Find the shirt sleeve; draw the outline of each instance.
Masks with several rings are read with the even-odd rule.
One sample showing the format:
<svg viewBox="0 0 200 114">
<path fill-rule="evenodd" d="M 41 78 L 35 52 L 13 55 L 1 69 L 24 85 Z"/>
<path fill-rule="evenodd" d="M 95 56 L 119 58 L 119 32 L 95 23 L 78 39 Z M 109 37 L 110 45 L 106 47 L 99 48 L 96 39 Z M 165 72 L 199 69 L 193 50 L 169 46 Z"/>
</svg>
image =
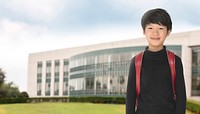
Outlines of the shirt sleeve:
<svg viewBox="0 0 200 114">
<path fill-rule="evenodd" d="M 176 63 L 176 80 L 175 84 L 176 90 L 176 103 L 175 114 L 185 114 L 186 108 L 186 93 L 185 84 L 183 70 L 183 66 L 180 58 L 176 56 L 175 65 Z"/>
<path fill-rule="evenodd" d="M 129 70 L 128 81 L 127 86 L 126 101 L 126 114 L 135 114 L 135 110 L 136 98 L 136 85 L 135 76 L 136 78 L 135 73 L 136 75 L 135 70 L 134 57 L 131 61 L 130 67 Z"/>
</svg>

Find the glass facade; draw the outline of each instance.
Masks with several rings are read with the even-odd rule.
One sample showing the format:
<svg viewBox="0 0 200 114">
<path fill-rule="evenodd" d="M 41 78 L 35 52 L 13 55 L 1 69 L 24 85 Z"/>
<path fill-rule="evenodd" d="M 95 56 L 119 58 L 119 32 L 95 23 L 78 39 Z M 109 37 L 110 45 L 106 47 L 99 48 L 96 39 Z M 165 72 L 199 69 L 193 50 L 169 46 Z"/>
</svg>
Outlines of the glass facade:
<svg viewBox="0 0 200 114">
<path fill-rule="evenodd" d="M 146 48 L 143 46 L 136 47 L 129 47 L 115 48 L 95 51 L 79 54 L 63 60 L 58 59 L 45 61 L 39 61 L 37 64 L 37 96 L 41 96 L 44 90 L 45 95 L 46 96 L 103 96 L 125 96 L 128 77 L 129 67 L 131 58 Z M 181 57 L 181 46 L 167 46 L 168 49 L 174 51 L 177 55 Z M 44 81 L 44 89 L 41 86 Z M 45 80 L 43 81 L 42 80 L 43 75 Z M 197 82 L 195 82 L 196 84 L 194 87 L 196 88 Z M 43 62 L 45 63 L 43 67 Z M 61 79 L 59 79 L 62 78 L 62 82 Z M 199 57 L 200 53 L 198 56 Z"/>
<path fill-rule="evenodd" d="M 93 95 L 114 96 L 124 96 L 126 92 L 126 88 L 130 63 L 131 58 L 137 54 L 138 53 L 144 50 L 145 46 L 140 46 L 136 47 L 131 47 L 117 48 L 102 50 L 85 53 L 74 56 L 70 58 L 70 96 L 85 96 L 83 95 L 89 96 Z M 177 55 L 181 57 L 181 46 L 167 46 L 168 50 L 173 50 Z"/>
<path fill-rule="evenodd" d="M 200 96 L 200 47 L 194 47 L 196 48 L 192 48 L 192 96 Z"/>
</svg>

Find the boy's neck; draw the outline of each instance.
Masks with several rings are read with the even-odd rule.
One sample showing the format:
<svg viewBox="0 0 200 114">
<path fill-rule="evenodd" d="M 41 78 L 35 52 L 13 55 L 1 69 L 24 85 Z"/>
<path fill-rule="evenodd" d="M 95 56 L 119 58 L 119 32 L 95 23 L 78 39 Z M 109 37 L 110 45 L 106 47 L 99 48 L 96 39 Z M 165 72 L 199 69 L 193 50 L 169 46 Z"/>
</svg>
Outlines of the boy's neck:
<svg viewBox="0 0 200 114">
<path fill-rule="evenodd" d="M 149 45 L 148 49 L 149 51 L 156 52 L 161 50 L 165 47 L 164 46 L 156 47 L 150 47 Z"/>
</svg>

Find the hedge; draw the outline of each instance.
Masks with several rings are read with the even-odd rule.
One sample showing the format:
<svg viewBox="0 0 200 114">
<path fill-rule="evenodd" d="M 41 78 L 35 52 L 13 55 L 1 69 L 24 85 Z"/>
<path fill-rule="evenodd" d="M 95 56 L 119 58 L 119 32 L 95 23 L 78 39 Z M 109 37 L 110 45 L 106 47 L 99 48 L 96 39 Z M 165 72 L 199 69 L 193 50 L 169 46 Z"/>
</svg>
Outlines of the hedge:
<svg viewBox="0 0 200 114">
<path fill-rule="evenodd" d="M 200 102 L 199 102 L 192 100 L 187 100 L 187 103 L 186 108 L 189 110 L 198 114 L 200 114 Z"/>
<path fill-rule="evenodd" d="M 69 101 L 69 97 L 36 97 L 35 98 L 31 98 L 30 97 L 29 102 L 68 102 Z"/>
<path fill-rule="evenodd" d="M 96 96 L 92 96 L 90 97 L 71 97 L 69 98 L 69 102 L 84 102 L 99 103 L 103 103 L 118 104 L 125 104 L 125 98 L 123 97 L 108 97 Z"/>
<path fill-rule="evenodd" d="M 22 98 L 0 98 L 0 104 L 5 104 L 18 103 L 27 103 L 28 99 Z"/>
<path fill-rule="evenodd" d="M 119 104 L 125 104 L 125 98 L 123 97 L 110 97 L 104 96 L 106 97 L 102 96 L 85 96 L 83 97 L 41 97 L 31 98 L 29 99 L 31 103 L 32 102 L 83 102 L 98 103 L 104 103 Z"/>
</svg>

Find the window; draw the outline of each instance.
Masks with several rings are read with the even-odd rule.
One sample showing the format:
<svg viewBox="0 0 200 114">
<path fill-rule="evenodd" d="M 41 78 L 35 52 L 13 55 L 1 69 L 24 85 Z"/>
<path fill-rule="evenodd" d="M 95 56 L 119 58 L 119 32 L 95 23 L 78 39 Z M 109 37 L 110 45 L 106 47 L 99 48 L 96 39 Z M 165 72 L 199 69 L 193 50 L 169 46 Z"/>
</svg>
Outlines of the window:
<svg viewBox="0 0 200 114">
<path fill-rule="evenodd" d="M 94 89 L 94 77 L 89 77 L 91 78 L 86 78 L 86 89 Z"/>
<path fill-rule="evenodd" d="M 192 96 L 200 96 L 200 47 L 196 47 L 192 49 Z"/>
<path fill-rule="evenodd" d="M 46 77 L 45 90 L 45 95 L 48 96 L 50 95 L 51 81 L 51 61 L 46 61 Z"/>
<path fill-rule="evenodd" d="M 37 65 L 37 94 L 38 96 L 41 95 L 41 91 L 42 87 L 41 89 L 42 77 L 42 62 L 38 62 Z"/>
</svg>

